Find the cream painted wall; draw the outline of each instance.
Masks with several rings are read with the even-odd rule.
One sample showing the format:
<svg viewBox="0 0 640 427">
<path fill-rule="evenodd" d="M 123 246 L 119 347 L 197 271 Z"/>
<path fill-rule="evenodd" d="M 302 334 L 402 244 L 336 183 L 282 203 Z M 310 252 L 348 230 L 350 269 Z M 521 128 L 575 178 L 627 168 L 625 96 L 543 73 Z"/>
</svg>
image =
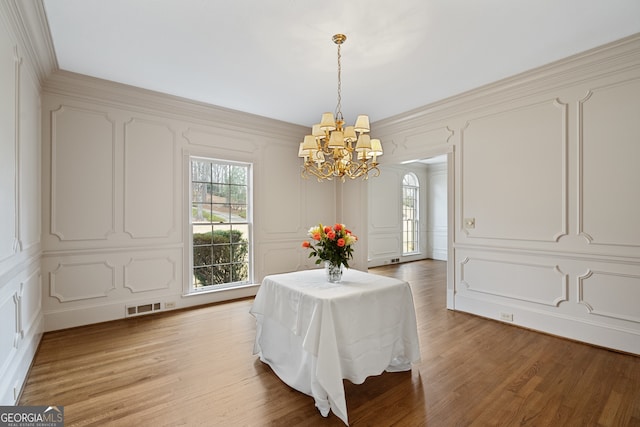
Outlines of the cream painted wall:
<svg viewBox="0 0 640 427">
<path fill-rule="evenodd" d="M 41 216 L 40 193 L 40 106 L 39 81 L 35 66 L 30 57 L 26 41 L 21 37 L 19 17 L 13 4 L 0 2 L 0 405 L 14 405 L 21 389 L 43 332 L 41 273 L 40 266 L 40 220 Z"/>
<path fill-rule="evenodd" d="M 152 92 L 64 72 L 58 72 L 49 77 L 43 88 L 43 173 L 46 184 L 43 188 L 43 251 L 42 268 L 44 280 L 43 310 L 46 331 L 125 317 L 126 307 L 157 302 L 162 310 L 189 306 L 254 295 L 264 275 L 315 267 L 301 246 L 309 226 L 319 221 L 332 222 L 336 220 L 336 200 L 335 185 L 300 179 L 300 163 L 295 149 L 305 128 L 247 114 L 200 104 Z M 253 286 L 186 296 L 190 276 L 188 176 L 190 155 L 252 163 L 253 178 Z"/>
<path fill-rule="evenodd" d="M 542 331 L 640 355 L 640 254 L 640 200 L 637 196 L 640 186 L 640 130 L 637 123 L 640 116 L 640 36 L 635 36 L 477 90 L 374 124 L 376 134 L 385 144 L 384 165 L 451 152 L 449 197 L 453 212 L 451 216 L 448 291 L 448 307 Z M 475 227 L 466 227 L 466 220 L 474 220 Z"/>
</svg>

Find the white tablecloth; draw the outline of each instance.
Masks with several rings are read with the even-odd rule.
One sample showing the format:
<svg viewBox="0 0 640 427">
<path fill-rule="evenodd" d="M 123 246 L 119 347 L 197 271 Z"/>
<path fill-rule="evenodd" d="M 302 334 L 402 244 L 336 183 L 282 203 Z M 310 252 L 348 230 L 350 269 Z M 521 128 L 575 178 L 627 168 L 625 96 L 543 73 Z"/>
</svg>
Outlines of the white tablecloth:
<svg viewBox="0 0 640 427">
<path fill-rule="evenodd" d="M 408 283 L 395 279 L 346 268 L 340 284 L 327 283 L 324 270 L 311 270 L 267 276 L 263 281 L 250 311 L 257 321 L 257 330 L 254 351 L 287 384 L 297 390 L 314 397 L 316 405 L 324 417 L 331 410 L 348 425 L 343 378 L 360 385 L 368 376 L 378 375 L 385 371 L 405 371 L 411 369 L 411 364 L 420 360 L 420 355 L 415 312 L 411 290 Z"/>
</svg>

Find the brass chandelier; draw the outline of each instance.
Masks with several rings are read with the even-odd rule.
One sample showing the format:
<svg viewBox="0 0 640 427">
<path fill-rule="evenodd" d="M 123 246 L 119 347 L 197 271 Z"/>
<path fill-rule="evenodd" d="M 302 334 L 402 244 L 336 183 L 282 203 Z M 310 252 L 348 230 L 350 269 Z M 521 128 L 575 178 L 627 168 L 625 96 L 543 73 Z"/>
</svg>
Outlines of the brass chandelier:
<svg viewBox="0 0 640 427">
<path fill-rule="evenodd" d="M 320 123 L 313 125 L 311 135 L 306 135 L 299 146 L 298 156 L 303 158 L 302 177 L 315 176 L 319 181 L 326 180 L 331 180 L 335 177 L 341 178 L 344 183 L 346 177 L 353 179 L 360 177 L 368 180 L 370 171 L 374 176 L 379 176 L 380 172 L 378 166 L 377 157 L 383 154 L 382 146 L 379 139 L 373 139 L 367 134 L 370 130 L 369 119 L 367 115 L 358 115 L 354 126 L 342 127 L 345 124 L 341 110 L 341 46 L 347 38 L 344 34 L 336 34 L 331 38 L 337 46 L 338 72 L 338 94 L 335 115 L 329 112 L 323 113 Z"/>
</svg>

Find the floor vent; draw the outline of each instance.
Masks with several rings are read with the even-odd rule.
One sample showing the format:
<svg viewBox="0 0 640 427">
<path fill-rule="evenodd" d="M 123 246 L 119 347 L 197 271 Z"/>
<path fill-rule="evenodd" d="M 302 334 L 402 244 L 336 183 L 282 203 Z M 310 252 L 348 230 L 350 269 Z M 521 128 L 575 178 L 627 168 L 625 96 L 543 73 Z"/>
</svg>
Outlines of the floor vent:
<svg viewBox="0 0 640 427">
<path fill-rule="evenodd" d="M 161 309 L 161 302 L 154 302 L 156 303 L 151 303 L 134 306 L 126 306 L 126 317 L 148 314 L 162 310 Z"/>
</svg>

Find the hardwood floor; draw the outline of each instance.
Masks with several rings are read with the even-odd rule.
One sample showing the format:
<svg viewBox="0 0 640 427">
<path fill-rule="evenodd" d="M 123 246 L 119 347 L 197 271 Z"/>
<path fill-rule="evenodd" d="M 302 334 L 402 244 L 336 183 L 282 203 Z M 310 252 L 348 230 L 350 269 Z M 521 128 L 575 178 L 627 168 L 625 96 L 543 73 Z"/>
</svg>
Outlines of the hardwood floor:
<svg viewBox="0 0 640 427">
<path fill-rule="evenodd" d="M 422 359 L 410 372 L 381 374 L 358 386 L 345 381 L 349 420 L 352 426 L 640 426 L 640 357 L 622 354 L 445 309 L 446 263 L 431 260 L 371 269 L 373 273 L 401 278 L 411 283 L 417 315 Z M 314 407 L 313 399 L 286 386 L 252 352 L 256 324 L 249 312 L 252 298 L 227 303 L 46 333 L 42 340 L 20 400 L 19 405 L 64 405 L 66 426 L 344 426 L 334 414 L 324 419 Z"/>
</svg>

